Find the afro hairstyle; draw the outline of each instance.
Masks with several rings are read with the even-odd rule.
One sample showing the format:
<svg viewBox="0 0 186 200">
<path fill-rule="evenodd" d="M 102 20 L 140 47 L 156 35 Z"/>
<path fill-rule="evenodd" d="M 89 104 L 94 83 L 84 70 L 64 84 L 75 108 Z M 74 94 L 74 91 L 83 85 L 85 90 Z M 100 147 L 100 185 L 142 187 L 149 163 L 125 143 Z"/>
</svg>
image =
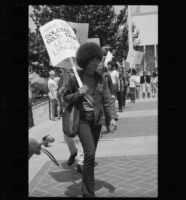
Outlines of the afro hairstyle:
<svg viewBox="0 0 186 200">
<path fill-rule="evenodd" d="M 100 60 L 101 61 L 103 56 L 102 51 L 102 49 L 95 43 L 89 42 L 91 43 L 86 43 L 79 47 L 79 48 L 76 54 L 76 61 L 79 66 L 83 69 L 86 69 L 87 66 L 92 59 L 96 59 L 95 58 Z"/>
</svg>

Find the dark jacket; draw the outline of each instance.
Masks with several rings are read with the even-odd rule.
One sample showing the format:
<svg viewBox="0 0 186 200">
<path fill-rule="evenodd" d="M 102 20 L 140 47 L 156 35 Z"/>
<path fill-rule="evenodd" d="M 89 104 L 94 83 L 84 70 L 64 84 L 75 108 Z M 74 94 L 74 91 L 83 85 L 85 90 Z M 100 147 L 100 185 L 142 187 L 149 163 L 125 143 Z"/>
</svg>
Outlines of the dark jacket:
<svg viewBox="0 0 186 200">
<path fill-rule="evenodd" d="M 113 98 L 112 98 L 107 84 L 105 79 L 102 74 L 96 71 L 95 74 L 95 78 L 97 86 L 95 92 L 93 105 L 94 115 L 94 125 L 102 124 L 103 108 L 104 110 L 105 116 L 110 119 L 114 119 L 116 118 L 115 105 Z M 65 102 L 69 104 L 68 106 L 72 107 L 73 105 L 76 106 L 82 112 L 83 108 L 82 102 L 87 100 L 84 97 L 84 95 L 79 93 L 78 88 L 78 84 L 76 79 L 75 76 L 71 76 L 65 89 L 63 97 Z M 81 70 L 79 73 L 81 80 L 83 80 L 82 77 L 83 73 Z"/>
<path fill-rule="evenodd" d="M 65 103 L 63 99 L 63 95 L 67 84 L 69 80 L 71 75 L 69 74 L 73 73 L 69 70 L 64 70 L 63 74 L 62 75 L 59 80 L 58 85 L 58 97 L 60 104 L 61 109 L 63 110 L 63 109 L 65 105 Z M 60 89 L 60 93 L 59 91 Z"/>
<path fill-rule="evenodd" d="M 126 89 L 129 85 L 129 77 L 128 73 L 123 73 L 122 71 L 121 75 L 123 83 L 124 90 L 126 90 Z"/>
<path fill-rule="evenodd" d="M 106 81 L 108 85 L 108 87 L 110 91 L 111 95 L 114 95 L 114 88 L 110 74 L 107 72 L 106 71 L 103 75 L 106 80 Z"/>
<path fill-rule="evenodd" d="M 140 84 L 144 84 L 145 82 L 145 76 L 146 78 L 146 83 L 150 84 L 150 76 L 148 75 L 142 75 L 140 78 Z"/>
</svg>

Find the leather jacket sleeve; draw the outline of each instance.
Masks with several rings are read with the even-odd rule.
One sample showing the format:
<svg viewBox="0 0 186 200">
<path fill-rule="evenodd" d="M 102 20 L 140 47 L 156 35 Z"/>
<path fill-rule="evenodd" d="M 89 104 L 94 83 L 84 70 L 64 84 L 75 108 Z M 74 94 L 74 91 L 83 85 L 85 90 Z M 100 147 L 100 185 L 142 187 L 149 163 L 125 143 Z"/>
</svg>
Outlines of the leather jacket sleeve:
<svg viewBox="0 0 186 200">
<path fill-rule="evenodd" d="M 82 94 L 80 94 L 78 90 L 78 86 L 74 77 L 70 77 L 70 78 L 67 83 L 66 87 L 63 94 L 63 98 L 65 102 L 71 104 L 75 104 L 79 102 L 80 98 L 81 96 L 82 98 Z"/>
</svg>

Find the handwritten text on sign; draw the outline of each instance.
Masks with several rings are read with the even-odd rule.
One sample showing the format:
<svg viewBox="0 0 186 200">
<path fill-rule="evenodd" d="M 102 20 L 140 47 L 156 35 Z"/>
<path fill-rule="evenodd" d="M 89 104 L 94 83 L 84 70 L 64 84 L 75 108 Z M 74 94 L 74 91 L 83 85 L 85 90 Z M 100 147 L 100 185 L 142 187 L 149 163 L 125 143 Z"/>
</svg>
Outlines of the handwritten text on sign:
<svg viewBox="0 0 186 200">
<path fill-rule="evenodd" d="M 65 59 L 71 57 L 75 57 L 76 55 L 77 50 L 80 46 L 76 36 L 73 30 L 69 24 L 62 20 L 56 19 L 39 28 L 45 45 L 51 61 L 53 66 L 55 66 Z"/>
<path fill-rule="evenodd" d="M 129 62 L 133 62 L 135 64 L 139 64 L 137 65 L 141 64 L 143 57 L 144 53 L 139 51 L 131 50 L 133 51 L 129 51 L 127 57 L 126 61 Z"/>
</svg>

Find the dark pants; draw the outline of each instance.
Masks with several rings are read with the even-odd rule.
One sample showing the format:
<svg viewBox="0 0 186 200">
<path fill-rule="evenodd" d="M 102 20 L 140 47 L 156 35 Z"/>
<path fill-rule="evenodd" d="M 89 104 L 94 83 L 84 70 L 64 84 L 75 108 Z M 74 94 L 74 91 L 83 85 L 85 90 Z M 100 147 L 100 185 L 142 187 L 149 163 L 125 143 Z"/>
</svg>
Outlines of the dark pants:
<svg viewBox="0 0 186 200">
<path fill-rule="evenodd" d="M 50 99 L 49 102 L 49 108 L 50 106 L 49 113 L 49 119 L 53 119 L 57 116 L 58 117 L 60 117 L 60 108 L 59 101 L 55 99 Z"/>
<path fill-rule="evenodd" d="M 133 88 L 130 88 L 130 94 L 131 102 L 135 102 L 135 92 L 136 88 L 135 87 L 131 87 Z"/>
<path fill-rule="evenodd" d="M 127 90 L 127 86 L 122 93 L 122 104 L 125 108 L 126 104 L 126 100 Z"/>
<path fill-rule="evenodd" d="M 136 86 L 136 99 L 139 99 L 140 86 Z"/>
<path fill-rule="evenodd" d="M 122 92 L 121 91 L 117 92 L 119 91 L 116 92 L 118 101 L 119 109 L 120 110 L 122 110 Z"/>
<path fill-rule="evenodd" d="M 98 142 L 100 135 L 102 125 L 98 125 L 96 126 L 91 122 L 85 121 L 81 121 L 80 119 L 80 128 L 79 135 L 80 141 L 82 145 L 84 153 L 84 159 L 82 183 L 82 188 L 83 196 L 86 197 L 93 197 L 95 196 L 94 189 L 94 168 L 95 154 Z"/>
</svg>

